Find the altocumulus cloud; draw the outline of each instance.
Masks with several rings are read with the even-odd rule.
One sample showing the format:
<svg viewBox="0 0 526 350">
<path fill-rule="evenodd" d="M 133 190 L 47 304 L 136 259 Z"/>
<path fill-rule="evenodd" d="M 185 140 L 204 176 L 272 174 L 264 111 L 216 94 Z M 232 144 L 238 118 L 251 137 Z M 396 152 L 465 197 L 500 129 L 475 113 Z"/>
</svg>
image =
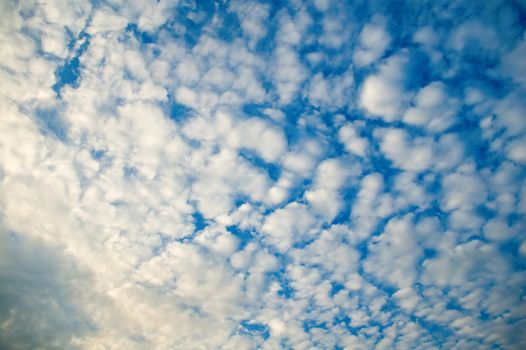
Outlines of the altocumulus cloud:
<svg viewBox="0 0 526 350">
<path fill-rule="evenodd" d="M 526 5 L 512 0 L 465 1 L 257 1 L 6 1 L 0 4 L 0 348 L 7 349 L 526 349 L 526 79 Z"/>
</svg>

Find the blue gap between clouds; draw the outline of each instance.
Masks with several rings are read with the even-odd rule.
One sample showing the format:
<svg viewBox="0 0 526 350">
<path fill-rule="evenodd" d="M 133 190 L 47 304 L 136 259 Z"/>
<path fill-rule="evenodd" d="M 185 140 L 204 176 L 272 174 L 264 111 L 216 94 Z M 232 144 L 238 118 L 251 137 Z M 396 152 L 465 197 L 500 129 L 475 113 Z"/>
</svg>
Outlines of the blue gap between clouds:
<svg viewBox="0 0 526 350">
<path fill-rule="evenodd" d="M 227 231 L 231 233 L 234 236 L 239 239 L 240 243 L 238 250 L 242 250 L 254 237 L 254 234 L 249 230 L 244 230 L 240 228 L 236 225 L 229 225 L 231 226 L 226 226 Z"/>
<path fill-rule="evenodd" d="M 66 128 L 60 118 L 57 110 L 53 108 L 47 109 L 35 109 L 35 117 L 38 125 L 41 131 L 45 135 L 51 135 L 65 143 L 67 136 Z"/>
<path fill-rule="evenodd" d="M 206 228 L 208 225 L 208 223 L 204 217 L 199 211 L 195 211 L 192 215 L 192 216 L 194 220 L 195 231 L 197 232 L 202 230 Z"/>
<path fill-rule="evenodd" d="M 436 323 L 430 322 L 423 319 L 414 315 L 409 315 L 410 320 L 414 322 L 429 332 L 430 336 L 432 337 L 436 344 L 440 346 L 453 334 L 451 330 L 446 326 L 440 325 Z"/>
<path fill-rule="evenodd" d="M 214 2 L 210 0 L 205 0 L 195 2 L 195 9 L 189 4 L 184 4 L 177 7 L 173 18 L 169 20 L 163 28 L 172 35 L 177 38 L 183 38 L 188 47 L 192 48 L 198 43 L 204 27 L 211 21 L 214 15 Z M 181 23 L 183 27 L 178 26 Z"/>
<path fill-rule="evenodd" d="M 243 105 L 242 110 L 244 113 L 250 116 L 256 116 L 265 119 L 270 119 L 263 111 L 266 109 L 271 107 L 271 105 L 267 103 L 248 103 Z"/>
<path fill-rule="evenodd" d="M 245 149 L 241 149 L 239 152 L 239 155 L 253 165 L 258 168 L 264 170 L 272 181 L 278 181 L 281 171 L 280 167 L 271 163 L 267 162 L 260 157 L 255 153 Z"/>
<path fill-rule="evenodd" d="M 227 8 L 226 3 L 221 2 L 217 4 L 217 14 L 221 19 L 219 28 L 217 28 L 217 33 L 219 37 L 224 41 L 230 43 L 235 39 L 242 36 L 242 31 L 239 20 L 238 16 L 233 12 L 229 12 Z"/>
<path fill-rule="evenodd" d="M 313 328 L 317 328 L 325 330 L 329 329 L 326 322 L 320 322 L 314 319 L 303 320 L 303 327 L 304 331 L 308 332 Z"/>
<path fill-rule="evenodd" d="M 135 23 L 129 23 L 126 28 L 126 32 L 131 33 L 140 43 L 144 45 L 147 44 L 155 43 L 156 39 L 156 36 L 147 32 L 143 31 L 141 31 Z"/>
<path fill-rule="evenodd" d="M 270 336 L 269 328 L 265 325 L 260 323 L 252 322 L 249 320 L 242 320 L 240 323 L 241 328 L 240 331 L 241 334 L 255 334 L 260 336 L 265 340 L 267 340 Z"/>
<path fill-rule="evenodd" d="M 80 58 L 87 49 L 88 48 L 91 36 L 83 31 L 79 35 L 78 39 L 76 41 L 85 40 L 79 47 L 77 51 L 70 59 L 65 61 L 63 65 L 59 66 L 55 72 L 56 79 L 56 83 L 51 87 L 59 98 L 60 94 L 62 88 L 66 85 L 70 85 L 74 88 L 78 88 L 78 82 L 80 75 L 81 66 L 80 62 Z M 75 40 L 72 40 L 68 46 L 72 48 L 75 46 Z"/>
</svg>

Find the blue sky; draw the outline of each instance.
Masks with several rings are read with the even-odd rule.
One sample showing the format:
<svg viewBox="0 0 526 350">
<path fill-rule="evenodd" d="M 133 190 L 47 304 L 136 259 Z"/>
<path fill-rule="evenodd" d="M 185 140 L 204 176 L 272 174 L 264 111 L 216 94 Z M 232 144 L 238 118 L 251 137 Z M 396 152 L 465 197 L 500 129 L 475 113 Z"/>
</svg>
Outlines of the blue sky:
<svg viewBox="0 0 526 350">
<path fill-rule="evenodd" d="M 526 316 L 526 6 L 520 1 L 233 1 L 107 1 L 2 1 L 0 11 L 0 347 L 62 349 L 525 349 Z"/>
</svg>

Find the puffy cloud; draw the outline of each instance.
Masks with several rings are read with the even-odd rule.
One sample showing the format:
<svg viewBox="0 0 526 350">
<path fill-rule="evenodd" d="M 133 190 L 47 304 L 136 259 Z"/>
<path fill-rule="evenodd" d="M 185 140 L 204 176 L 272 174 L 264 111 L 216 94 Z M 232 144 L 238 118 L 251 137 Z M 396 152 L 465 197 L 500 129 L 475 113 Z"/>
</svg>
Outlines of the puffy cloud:
<svg viewBox="0 0 526 350">
<path fill-rule="evenodd" d="M 429 26 L 426 26 L 419 29 L 413 34 L 413 38 L 414 42 L 424 45 L 428 46 L 432 46 L 436 45 L 439 39 L 438 39 L 437 35 L 433 29 L 433 28 Z"/>
<path fill-rule="evenodd" d="M 360 48 L 353 53 L 353 62 L 359 67 L 363 67 L 369 65 L 380 58 L 388 47 L 391 40 L 389 35 L 385 30 L 383 25 L 373 22 L 365 25 L 360 33 L 359 38 Z M 381 22 L 382 21 L 378 18 L 377 22 Z"/>
<path fill-rule="evenodd" d="M 232 142 L 239 142 L 239 146 L 248 148 L 256 152 L 267 162 L 275 162 L 283 155 L 287 148 L 287 142 L 282 131 L 268 123 L 258 119 L 248 119 L 250 120 L 243 121 L 236 130 L 236 135 L 231 136 L 237 140 Z"/>
<path fill-rule="evenodd" d="M 184 84 L 195 83 L 199 78 L 200 72 L 196 62 L 188 58 L 183 60 L 178 63 L 176 68 L 175 73 L 180 82 Z"/>
<path fill-rule="evenodd" d="M 458 245 L 449 251 L 444 251 L 442 256 L 438 259 L 424 262 L 425 273 L 424 282 L 431 282 L 444 287 L 449 285 L 456 286 L 488 276 L 494 276 L 490 280 L 502 278 L 501 276 L 506 276 L 508 267 L 505 261 L 499 255 L 495 254 L 495 246 L 475 240 Z"/>
<path fill-rule="evenodd" d="M 266 35 L 267 31 L 265 24 L 269 14 L 269 9 L 267 5 L 256 3 L 249 3 L 241 1 L 236 1 L 231 3 L 231 9 L 235 11 L 239 16 L 244 34 L 248 37 L 249 45 L 254 46 L 262 38 Z"/>
<path fill-rule="evenodd" d="M 511 142 L 509 143 L 507 147 L 507 151 L 508 157 L 512 160 L 522 164 L 526 163 L 526 141 L 523 137 L 522 139 L 515 139 Z"/>
<path fill-rule="evenodd" d="M 359 174 L 360 170 L 359 166 L 352 166 L 348 159 L 327 159 L 319 164 L 316 173 L 314 187 L 305 193 L 305 197 L 315 211 L 323 215 L 328 222 L 332 221 L 342 208 L 344 203 L 339 190 L 345 185 L 350 183 L 350 176 Z"/>
<path fill-rule="evenodd" d="M 393 121 L 398 119 L 402 108 L 406 103 L 408 98 L 408 94 L 405 90 L 403 84 L 405 67 L 408 61 L 408 57 L 403 53 L 399 53 L 390 57 L 379 67 L 378 72 L 367 77 L 361 88 L 359 98 L 359 106 L 373 117 L 380 118 L 386 121 Z"/>
<path fill-rule="evenodd" d="M 317 1 L 308 3 L 295 0 L 286 5 L 245 1 L 213 4 L 163 1 L 94 3 L 1 1 L 0 61 L 0 347 L 168 349 L 173 348 L 277 349 L 342 348 L 362 349 L 421 348 L 524 348 L 524 273 L 526 192 L 524 166 L 524 85 L 520 58 L 524 48 L 523 7 L 498 1 L 474 6 L 461 1 L 452 5 L 403 8 L 404 22 L 394 7 Z"/>
<path fill-rule="evenodd" d="M 355 125 L 351 124 L 346 124 L 340 128 L 338 132 L 339 140 L 345 147 L 347 151 L 361 157 L 365 156 L 368 150 L 369 145 L 369 141 L 365 138 L 359 135 L 359 129 Z"/>
<path fill-rule="evenodd" d="M 526 104 L 523 92 L 516 91 L 510 94 L 500 101 L 498 103 L 496 107 L 496 119 L 495 123 L 497 127 L 504 128 L 510 136 L 515 136 L 523 134 L 526 130 L 526 123 L 522 117 L 526 108 Z"/>
<path fill-rule="evenodd" d="M 351 224 L 358 239 L 364 239 L 370 236 L 380 219 L 390 214 L 393 210 L 392 199 L 387 193 L 383 193 L 384 187 L 384 181 L 382 175 L 378 173 L 373 173 L 362 178 L 359 190 L 355 201 L 352 205 L 351 218 Z"/>
<path fill-rule="evenodd" d="M 415 106 L 409 109 L 404 113 L 403 120 L 408 124 L 425 127 L 432 132 L 438 132 L 446 130 L 454 123 L 459 104 L 456 100 L 449 97 L 446 92 L 444 84 L 440 82 L 434 82 L 421 89 L 415 97 Z"/>
<path fill-rule="evenodd" d="M 293 202 L 282 208 L 275 211 L 266 218 L 261 228 L 262 232 L 266 235 L 264 241 L 275 246 L 279 251 L 284 252 L 292 247 L 295 242 L 301 242 L 314 236 L 317 230 L 317 221 L 306 206 L 296 202 Z"/>
<path fill-rule="evenodd" d="M 425 245 L 421 246 L 421 244 L 431 244 L 436 238 L 431 236 L 427 238 L 423 235 L 434 235 L 438 234 L 436 224 L 430 223 L 424 221 L 418 225 L 413 226 L 413 218 L 410 214 L 402 218 L 396 218 L 389 221 L 383 233 L 374 237 L 369 246 L 369 255 L 364 264 L 365 271 L 371 274 L 385 283 L 395 286 L 400 289 L 395 298 L 407 299 L 407 293 L 413 294 L 413 299 L 415 292 L 407 292 L 416 281 L 417 277 L 418 260 Z M 410 308 L 414 306 L 415 301 L 403 300 L 401 306 Z M 429 228 L 429 224 L 434 225 Z M 422 240 L 425 237 L 426 241 Z"/>
<path fill-rule="evenodd" d="M 116 13 L 108 8 L 103 8 L 96 10 L 92 20 L 90 21 L 90 25 L 87 32 L 93 35 L 106 32 L 117 31 L 121 30 L 125 28 L 128 22 L 126 18 Z"/>
<path fill-rule="evenodd" d="M 406 129 L 394 128 L 387 129 L 375 129 L 374 134 L 380 141 L 380 149 L 387 158 L 393 162 L 394 166 L 407 171 L 418 172 L 435 169 L 440 170 L 448 170 L 458 165 L 463 159 L 465 152 L 464 145 L 456 134 L 444 134 L 439 139 L 434 141 L 429 137 L 416 137 L 412 139 Z"/>
<path fill-rule="evenodd" d="M 502 59 L 502 70 L 509 75 L 513 79 L 524 87 L 526 86 L 526 81 L 524 77 L 526 74 L 526 65 L 521 58 L 526 54 L 526 32 L 525 32 L 522 39 L 516 46 L 513 50 L 507 53 Z"/>
<path fill-rule="evenodd" d="M 409 135 L 404 129 L 385 129 L 381 130 L 376 130 L 376 134 L 381 138 L 380 149 L 396 166 L 409 171 L 422 171 L 428 169 L 432 163 L 433 154 L 432 145 L 427 138 L 417 138 L 413 140 L 409 140 Z"/>
<path fill-rule="evenodd" d="M 477 205 L 485 202 L 487 196 L 487 192 L 485 184 L 482 181 L 473 171 L 472 165 L 469 164 L 465 164 L 454 173 L 448 175 L 443 178 L 442 183 L 443 191 L 444 195 L 442 201 L 442 207 L 447 211 L 458 209 L 471 208 Z"/>
<path fill-rule="evenodd" d="M 299 92 L 300 86 L 307 77 L 307 73 L 298 57 L 296 52 L 287 46 L 278 46 L 275 52 L 275 58 L 274 75 L 276 82 L 276 87 L 280 102 L 284 104 L 291 102 L 295 95 Z"/>
<path fill-rule="evenodd" d="M 345 73 L 336 77 L 330 77 L 324 78 L 322 74 L 319 73 L 313 77 L 309 84 L 308 90 L 306 94 L 311 103 L 317 106 L 322 106 L 330 109 L 343 107 L 348 104 L 351 93 L 351 88 L 355 82 L 351 70 L 349 69 Z"/>
</svg>

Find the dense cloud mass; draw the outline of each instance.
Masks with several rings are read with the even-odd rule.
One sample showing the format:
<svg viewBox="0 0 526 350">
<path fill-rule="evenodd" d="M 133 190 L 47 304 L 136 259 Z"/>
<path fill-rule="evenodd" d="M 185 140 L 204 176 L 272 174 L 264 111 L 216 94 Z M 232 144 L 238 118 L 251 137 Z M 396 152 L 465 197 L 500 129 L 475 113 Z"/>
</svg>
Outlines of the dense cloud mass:
<svg viewBox="0 0 526 350">
<path fill-rule="evenodd" d="M 526 349 L 526 5 L 519 0 L 451 1 L 173 1 L 161 0 L 24 1 L 0 0 L 0 349 Z"/>
</svg>

